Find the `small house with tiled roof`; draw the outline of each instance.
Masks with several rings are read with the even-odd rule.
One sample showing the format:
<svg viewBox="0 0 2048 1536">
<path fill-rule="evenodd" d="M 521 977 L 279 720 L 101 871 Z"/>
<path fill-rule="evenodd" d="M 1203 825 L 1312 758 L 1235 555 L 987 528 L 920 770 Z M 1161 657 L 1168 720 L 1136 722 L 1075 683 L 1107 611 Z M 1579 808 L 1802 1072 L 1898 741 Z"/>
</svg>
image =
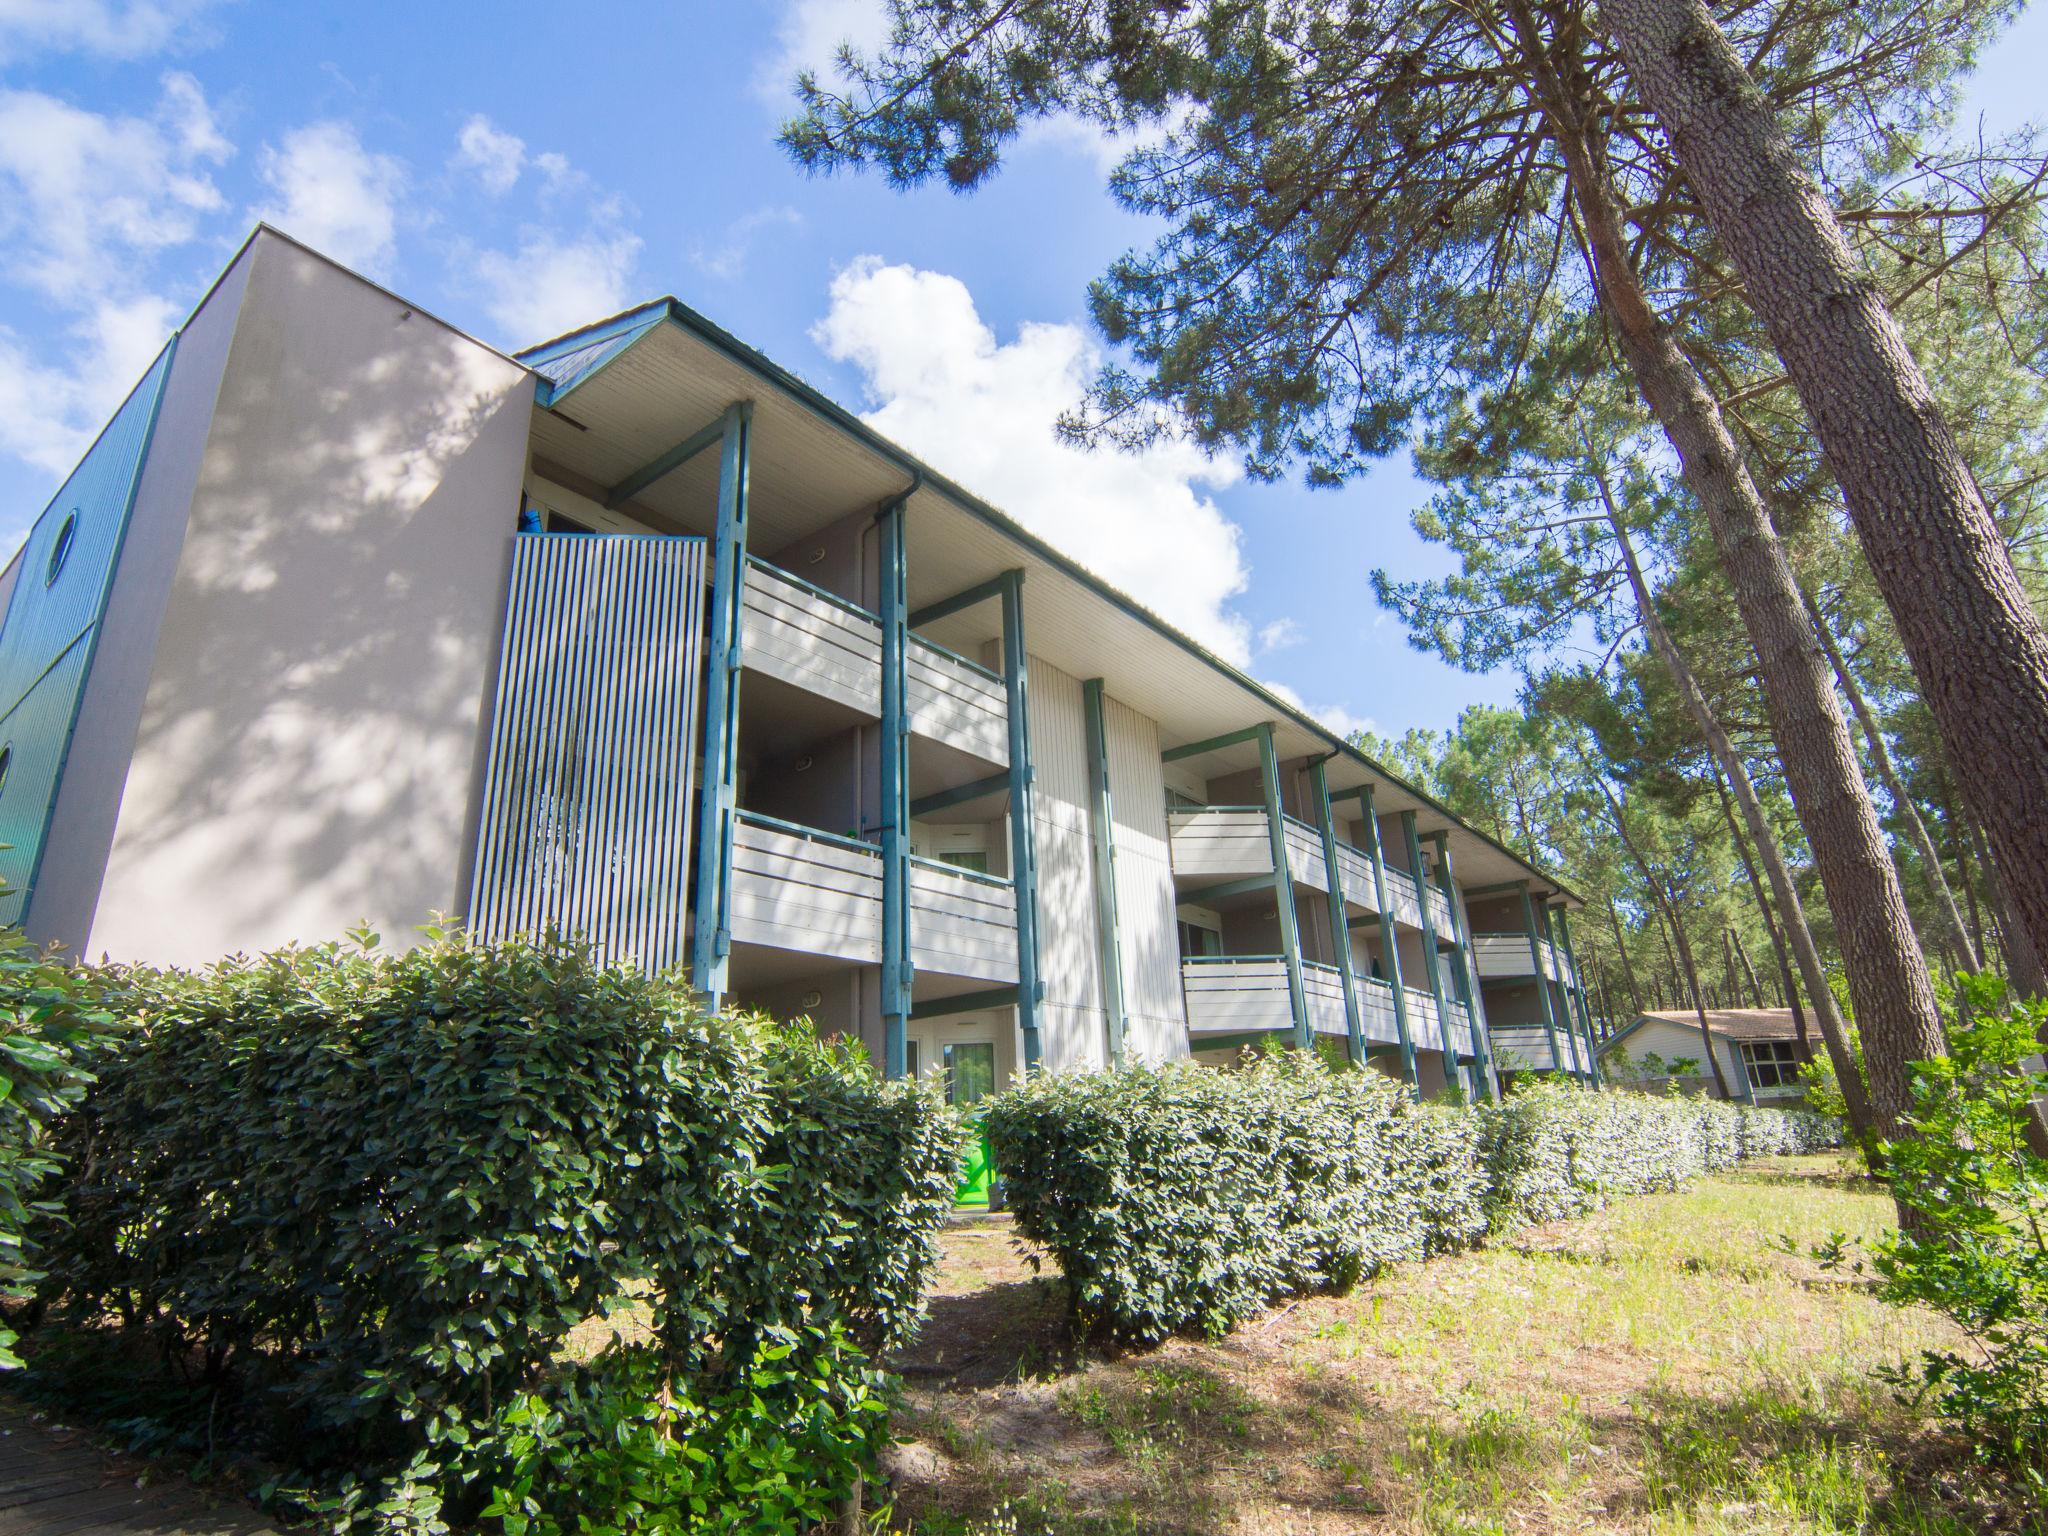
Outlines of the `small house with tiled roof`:
<svg viewBox="0 0 2048 1536">
<path fill-rule="evenodd" d="M 1755 1103 L 1799 1097 L 1798 1072 L 1811 1055 L 1789 1008 L 1705 1009 L 1704 1019 L 1731 1096 Z M 1712 1071 L 1706 1064 L 1700 1013 L 1685 1009 L 1646 1011 L 1598 1046 L 1604 1076 L 1619 1085 L 1643 1080 L 1639 1065 L 1653 1056 L 1665 1062 L 1694 1061 L 1704 1093 L 1717 1095 Z M 1654 1074 L 1647 1080 L 1656 1085 L 1668 1080 L 1667 1074 Z M 1637 1071 L 1623 1070 L 1629 1062 L 1637 1065 Z"/>
</svg>

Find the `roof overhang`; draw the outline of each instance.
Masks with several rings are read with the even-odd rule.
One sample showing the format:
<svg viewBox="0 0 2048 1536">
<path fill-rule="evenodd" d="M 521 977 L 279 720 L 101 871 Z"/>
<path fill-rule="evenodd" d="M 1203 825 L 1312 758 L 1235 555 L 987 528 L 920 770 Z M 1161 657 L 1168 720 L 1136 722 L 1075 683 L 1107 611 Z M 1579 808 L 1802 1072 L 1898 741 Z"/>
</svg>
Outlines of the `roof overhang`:
<svg viewBox="0 0 2048 1536">
<path fill-rule="evenodd" d="M 634 478 L 688 446 L 734 402 L 752 402 L 748 494 L 751 547 L 764 553 L 783 548 L 843 517 L 902 496 L 918 541 L 908 597 L 912 611 L 978 585 L 1006 570 L 1022 568 L 1026 631 L 1032 654 L 1079 678 L 1102 677 L 1108 694 L 1158 723 L 1162 750 L 1222 735 L 1257 721 L 1270 721 L 1281 760 L 1321 756 L 1332 793 L 1371 784 L 1379 813 L 1415 812 L 1420 834 L 1444 833 L 1461 885 L 1472 889 L 1525 882 L 1538 898 L 1577 908 L 1583 901 L 1555 876 L 1462 822 L 1447 808 L 991 505 L 889 440 L 807 383 L 671 297 L 637 308 L 516 355 L 538 375 L 533 452 L 599 488 L 631 488 L 633 510 L 655 524 L 703 532 L 715 503 L 719 455 L 700 451 L 638 487 Z M 991 634 L 992 604 L 947 616 L 921 629 L 939 643 L 969 654 Z M 1243 741 L 1204 758 L 1205 777 L 1258 765 L 1258 744 Z"/>
</svg>

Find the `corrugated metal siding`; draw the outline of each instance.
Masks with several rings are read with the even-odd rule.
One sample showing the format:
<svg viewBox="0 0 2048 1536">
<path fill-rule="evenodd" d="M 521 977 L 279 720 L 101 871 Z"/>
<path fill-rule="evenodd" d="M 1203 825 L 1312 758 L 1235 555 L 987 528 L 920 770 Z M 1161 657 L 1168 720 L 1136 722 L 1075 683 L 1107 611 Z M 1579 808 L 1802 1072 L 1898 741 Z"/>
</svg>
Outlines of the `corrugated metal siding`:
<svg viewBox="0 0 2048 1536">
<path fill-rule="evenodd" d="M 1084 714 L 1080 681 L 1032 654 L 1029 658 L 1029 700 L 1039 936 L 1039 969 L 1045 991 L 1040 1014 L 1041 1045 L 1045 1067 L 1054 1071 L 1098 1067 L 1106 1061 L 1106 1022 L 1102 1005 L 1094 924 L 1093 859 L 1089 823 Z"/>
<path fill-rule="evenodd" d="M 1175 900 L 1164 803 L 1165 780 L 1156 723 L 1112 697 L 1104 697 L 1104 719 L 1115 838 L 1119 934 L 1126 1017 L 1126 1053 L 1133 1058 L 1151 1062 L 1184 1057 L 1189 1050 L 1185 1004 L 1181 987 Z"/>
<path fill-rule="evenodd" d="M 533 932 L 550 923 L 587 935 L 606 958 L 633 957 L 652 970 L 666 969 L 685 959 L 685 897 L 691 837 L 690 795 L 696 742 L 706 546 L 699 538 L 539 535 L 516 539 L 472 890 L 471 925 L 486 938 Z"/>
</svg>

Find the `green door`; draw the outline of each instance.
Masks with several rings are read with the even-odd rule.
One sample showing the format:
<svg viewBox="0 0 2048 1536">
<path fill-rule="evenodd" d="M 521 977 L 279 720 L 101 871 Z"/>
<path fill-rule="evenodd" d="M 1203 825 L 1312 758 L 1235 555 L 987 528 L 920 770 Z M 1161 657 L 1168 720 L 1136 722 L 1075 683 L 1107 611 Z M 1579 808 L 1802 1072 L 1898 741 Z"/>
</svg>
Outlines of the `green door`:
<svg viewBox="0 0 2048 1536">
<path fill-rule="evenodd" d="M 995 1090 L 995 1046 L 987 1042 L 949 1044 L 942 1048 L 948 1102 L 968 1114 L 971 1138 L 956 1193 L 956 1203 L 965 1206 L 987 1206 L 994 1172 L 987 1133 L 981 1117 L 970 1108 Z"/>
</svg>

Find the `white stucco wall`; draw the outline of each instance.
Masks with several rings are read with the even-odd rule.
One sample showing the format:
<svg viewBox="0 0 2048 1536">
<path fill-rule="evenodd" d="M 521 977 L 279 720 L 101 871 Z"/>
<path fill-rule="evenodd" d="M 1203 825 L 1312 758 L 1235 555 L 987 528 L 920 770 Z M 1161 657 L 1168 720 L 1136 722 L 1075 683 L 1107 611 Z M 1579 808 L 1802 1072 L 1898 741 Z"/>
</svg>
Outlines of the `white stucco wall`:
<svg viewBox="0 0 2048 1536">
<path fill-rule="evenodd" d="M 121 957 L 196 964 L 232 950 L 327 938 L 365 920 L 398 944 L 435 910 L 458 912 L 465 902 L 472 813 L 531 414 L 532 379 L 518 366 L 284 239 L 265 234 L 256 241 L 154 653 L 90 946 Z"/>
</svg>

